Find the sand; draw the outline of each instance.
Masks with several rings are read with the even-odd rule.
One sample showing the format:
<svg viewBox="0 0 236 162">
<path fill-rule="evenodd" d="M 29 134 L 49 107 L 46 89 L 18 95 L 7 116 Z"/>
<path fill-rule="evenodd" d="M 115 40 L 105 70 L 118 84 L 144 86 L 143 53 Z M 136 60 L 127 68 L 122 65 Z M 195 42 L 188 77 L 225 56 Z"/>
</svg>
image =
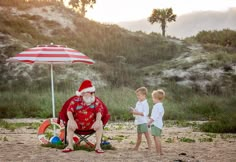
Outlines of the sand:
<svg viewBox="0 0 236 162">
<path fill-rule="evenodd" d="M 60 149 L 44 147 L 42 147 L 37 137 L 37 130 L 24 127 L 18 128 L 12 131 L 0 128 L 0 162 L 15 161 L 36 161 L 50 162 L 63 161 L 90 162 L 144 162 L 171 161 L 210 162 L 236 162 L 236 143 L 235 134 L 212 134 L 201 132 L 196 132 L 190 127 L 180 127 L 174 126 L 168 127 L 164 127 L 162 139 L 162 143 L 164 155 L 160 157 L 155 153 L 153 138 L 152 141 L 152 150 L 150 151 L 146 150 L 147 145 L 144 136 L 139 151 L 132 151 L 131 149 L 135 146 L 136 136 L 136 128 L 132 122 L 117 122 L 107 124 L 107 129 L 104 133 L 105 136 L 109 138 L 109 141 L 117 150 L 108 150 L 103 154 L 97 154 L 93 151 L 91 152 L 80 150 L 68 153 L 62 153 Z M 23 119 L 19 120 L 6 120 L 9 122 L 40 122 L 43 120 L 29 119 Z M 195 140 L 195 143 L 181 142 L 183 137 Z M 200 142 L 201 140 L 212 138 L 213 142 Z M 95 137 L 90 137 L 93 142 Z"/>
</svg>

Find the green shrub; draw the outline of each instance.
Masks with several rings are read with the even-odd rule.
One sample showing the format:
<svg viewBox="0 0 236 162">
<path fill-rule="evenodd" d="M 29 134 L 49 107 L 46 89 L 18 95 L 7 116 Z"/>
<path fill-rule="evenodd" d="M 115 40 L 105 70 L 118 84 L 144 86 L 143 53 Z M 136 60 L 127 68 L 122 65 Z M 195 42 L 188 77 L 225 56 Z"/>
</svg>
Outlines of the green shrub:
<svg viewBox="0 0 236 162">
<path fill-rule="evenodd" d="M 187 138 L 185 137 L 184 137 L 180 138 L 181 143 L 182 142 L 193 143 L 197 142 L 193 139 Z"/>
<path fill-rule="evenodd" d="M 174 139 L 170 138 L 169 138 L 164 142 L 170 143 L 174 143 Z"/>
<path fill-rule="evenodd" d="M 218 120 L 210 122 L 205 123 L 201 125 L 200 126 L 200 130 L 205 132 L 218 133 L 236 133 L 236 115 L 234 114 L 227 114 L 229 115 L 224 115 L 219 118 Z"/>
<path fill-rule="evenodd" d="M 236 47 L 236 32 L 233 30 L 228 29 L 224 29 L 220 31 L 213 30 L 215 31 L 203 31 L 199 32 L 196 36 L 196 39 L 203 44 L 208 43 L 215 44 L 228 47 Z"/>
<path fill-rule="evenodd" d="M 202 138 L 198 139 L 200 142 L 213 142 L 213 139 L 211 138 Z"/>
</svg>

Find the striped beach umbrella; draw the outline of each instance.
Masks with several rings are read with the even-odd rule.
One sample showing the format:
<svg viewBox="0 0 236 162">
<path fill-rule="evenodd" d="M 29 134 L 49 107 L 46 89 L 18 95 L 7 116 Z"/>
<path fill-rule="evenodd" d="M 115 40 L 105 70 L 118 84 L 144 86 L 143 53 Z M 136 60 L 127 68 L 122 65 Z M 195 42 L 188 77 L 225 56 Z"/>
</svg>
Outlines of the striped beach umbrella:
<svg viewBox="0 0 236 162">
<path fill-rule="evenodd" d="M 77 63 L 94 64 L 95 62 L 87 56 L 84 54 L 74 49 L 66 47 L 66 46 L 59 45 L 55 45 L 51 44 L 52 45 L 40 45 L 36 47 L 28 49 L 18 54 L 14 57 L 12 57 L 6 60 L 6 61 L 11 62 L 22 62 L 30 64 L 50 64 L 51 66 L 51 81 L 52 101 L 52 106 L 53 118 L 55 118 L 55 106 L 54 91 L 53 70 L 53 64 L 68 64 Z"/>
</svg>

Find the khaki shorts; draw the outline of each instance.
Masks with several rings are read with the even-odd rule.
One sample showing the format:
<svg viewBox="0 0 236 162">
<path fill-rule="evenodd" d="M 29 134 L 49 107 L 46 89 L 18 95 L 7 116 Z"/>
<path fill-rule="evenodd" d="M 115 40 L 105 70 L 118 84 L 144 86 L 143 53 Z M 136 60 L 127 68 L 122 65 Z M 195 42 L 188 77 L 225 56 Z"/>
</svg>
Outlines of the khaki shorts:
<svg viewBox="0 0 236 162">
<path fill-rule="evenodd" d="M 162 130 L 159 128 L 153 125 L 151 125 L 151 133 L 154 137 L 155 136 L 161 137 Z"/>
<path fill-rule="evenodd" d="M 148 132 L 148 128 L 147 123 L 143 123 L 145 124 L 141 124 L 137 125 L 137 133 L 143 133 Z"/>
</svg>

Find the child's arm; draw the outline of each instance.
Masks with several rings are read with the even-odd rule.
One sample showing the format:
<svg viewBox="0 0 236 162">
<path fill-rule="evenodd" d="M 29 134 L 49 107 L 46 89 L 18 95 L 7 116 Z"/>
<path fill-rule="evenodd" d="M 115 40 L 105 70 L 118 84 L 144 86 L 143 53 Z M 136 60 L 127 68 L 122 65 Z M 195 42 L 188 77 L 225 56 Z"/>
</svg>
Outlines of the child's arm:
<svg viewBox="0 0 236 162">
<path fill-rule="evenodd" d="M 150 126 L 154 120 L 151 118 L 150 119 L 148 123 L 147 124 L 149 128 Z"/>
<path fill-rule="evenodd" d="M 137 111 L 133 108 L 131 108 L 131 112 L 133 115 L 137 115 L 144 116 L 143 112 L 139 112 Z"/>
<path fill-rule="evenodd" d="M 158 114 L 157 110 L 158 109 L 154 106 L 152 110 L 151 116 L 149 122 L 147 124 L 149 127 L 156 119 Z"/>
</svg>

